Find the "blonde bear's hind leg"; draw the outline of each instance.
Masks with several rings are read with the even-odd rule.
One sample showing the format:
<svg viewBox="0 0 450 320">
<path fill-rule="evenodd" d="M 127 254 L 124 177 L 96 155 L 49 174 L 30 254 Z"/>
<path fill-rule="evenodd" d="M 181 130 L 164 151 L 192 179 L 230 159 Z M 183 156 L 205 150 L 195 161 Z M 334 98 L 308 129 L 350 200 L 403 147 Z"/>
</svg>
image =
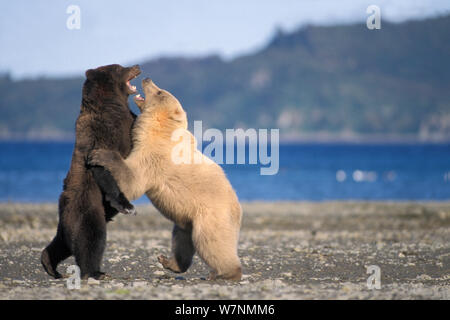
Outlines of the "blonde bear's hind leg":
<svg viewBox="0 0 450 320">
<path fill-rule="evenodd" d="M 195 253 L 195 249 L 192 240 L 192 230 L 185 230 L 174 224 L 172 235 L 172 258 L 167 258 L 166 256 L 162 255 L 158 257 L 158 261 L 163 265 L 163 267 L 177 273 L 183 273 L 189 268 L 192 263 L 192 258 Z"/>
<path fill-rule="evenodd" d="M 222 279 L 240 281 L 242 274 L 242 267 L 237 252 L 237 246 L 239 230 L 239 226 L 234 226 L 232 222 L 219 220 L 211 221 L 211 214 L 208 220 L 204 219 L 194 222 L 193 233 L 192 233 L 194 245 L 199 255 L 212 270 L 209 276 L 209 280 Z"/>
</svg>

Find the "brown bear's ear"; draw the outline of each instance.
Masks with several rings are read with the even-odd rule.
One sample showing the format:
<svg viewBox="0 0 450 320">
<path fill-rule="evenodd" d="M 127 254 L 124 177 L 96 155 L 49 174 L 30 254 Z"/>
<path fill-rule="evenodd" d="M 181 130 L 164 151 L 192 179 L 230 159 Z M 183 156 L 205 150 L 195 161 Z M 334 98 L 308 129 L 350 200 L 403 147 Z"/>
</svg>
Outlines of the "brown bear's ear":
<svg viewBox="0 0 450 320">
<path fill-rule="evenodd" d="M 86 78 L 89 79 L 92 77 L 93 73 L 94 70 L 92 69 L 88 69 L 85 73 Z"/>
</svg>

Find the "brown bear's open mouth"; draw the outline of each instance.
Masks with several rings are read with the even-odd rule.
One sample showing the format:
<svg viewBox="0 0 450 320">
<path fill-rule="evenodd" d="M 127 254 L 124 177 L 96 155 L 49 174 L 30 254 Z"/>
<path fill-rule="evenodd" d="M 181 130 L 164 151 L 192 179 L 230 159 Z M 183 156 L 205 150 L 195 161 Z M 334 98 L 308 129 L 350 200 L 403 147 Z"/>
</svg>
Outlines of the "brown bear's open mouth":
<svg viewBox="0 0 450 320">
<path fill-rule="evenodd" d="M 131 93 L 136 93 L 137 91 L 137 90 L 136 86 L 131 85 L 130 81 L 134 79 L 142 73 L 137 65 L 133 67 L 132 68 L 130 72 L 130 76 L 126 82 L 126 84 L 128 88 Z"/>
<path fill-rule="evenodd" d="M 130 91 L 133 93 L 137 92 L 136 86 L 134 86 L 130 84 L 130 80 L 133 80 L 131 79 L 126 82 L 126 83 Z"/>
</svg>

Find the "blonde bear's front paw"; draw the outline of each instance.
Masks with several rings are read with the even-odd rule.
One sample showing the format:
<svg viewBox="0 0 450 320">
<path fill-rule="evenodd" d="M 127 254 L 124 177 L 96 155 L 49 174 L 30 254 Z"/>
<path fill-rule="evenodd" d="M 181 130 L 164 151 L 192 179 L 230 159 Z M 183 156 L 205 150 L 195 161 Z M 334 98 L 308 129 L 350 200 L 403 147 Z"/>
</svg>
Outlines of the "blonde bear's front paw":
<svg viewBox="0 0 450 320">
<path fill-rule="evenodd" d="M 89 155 L 87 160 L 89 165 L 98 166 L 106 166 L 114 157 L 114 155 L 112 151 L 103 149 L 96 149 L 91 151 Z"/>
</svg>

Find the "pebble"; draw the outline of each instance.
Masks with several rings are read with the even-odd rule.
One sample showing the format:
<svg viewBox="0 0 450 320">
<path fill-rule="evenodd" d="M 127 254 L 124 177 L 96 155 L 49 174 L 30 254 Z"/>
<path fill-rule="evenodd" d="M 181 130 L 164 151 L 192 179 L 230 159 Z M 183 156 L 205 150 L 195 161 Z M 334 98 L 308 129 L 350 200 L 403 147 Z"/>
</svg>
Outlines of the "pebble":
<svg viewBox="0 0 450 320">
<path fill-rule="evenodd" d="M 115 282 L 111 285 L 115 288 L 123 288 L 125 285 L 123 283 L 119 282 Z"/>
<path fill-rule="evenodd" d="M 8 232 L 0 232 L 0 237 L 3 241 L 7 242 L 9 238 L 8 234 L 6 233 Z"/>
<path fill-rule="evenodd" d="M 100 283 L 100 281 L 93 278 L 88 278 L 87 284 L 90 285 L 99 285 Z"/>
<path fill-rule="evenodd" d="M 133 287 L 143 287 L 147 286 L 147 282 L 145 281 L 134 281 L 133 283 Z"/>
</svg>

